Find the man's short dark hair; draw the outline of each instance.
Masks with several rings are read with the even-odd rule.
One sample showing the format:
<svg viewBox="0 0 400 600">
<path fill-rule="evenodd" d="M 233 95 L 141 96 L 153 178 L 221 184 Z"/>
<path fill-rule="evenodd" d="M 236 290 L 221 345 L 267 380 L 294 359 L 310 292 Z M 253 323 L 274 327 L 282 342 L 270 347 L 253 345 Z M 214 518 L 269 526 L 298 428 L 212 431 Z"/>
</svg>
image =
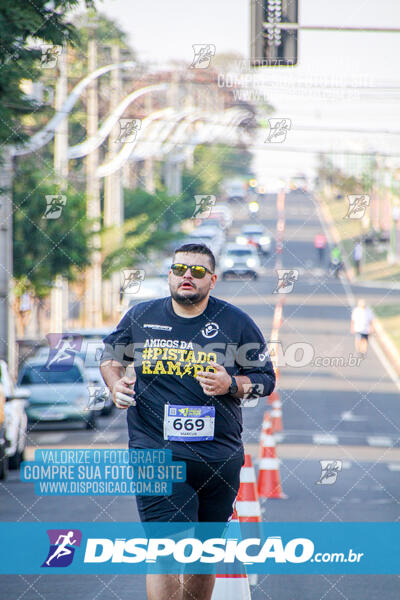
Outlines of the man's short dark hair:
<svg viewBox="0 0 400 600">
<path fill-rule="evenodd" d="M 209 247 L 202 243 L 189 243 L 181 245 L 181 246 L 174 250 L 174 255 L 179 252 L 190 253 L 203 254 L 208 256 L 210 260 L 211 265 L 211 269 L 214 273 L 216 263 L 215 258 L 213 253 Z"/>
</svg>

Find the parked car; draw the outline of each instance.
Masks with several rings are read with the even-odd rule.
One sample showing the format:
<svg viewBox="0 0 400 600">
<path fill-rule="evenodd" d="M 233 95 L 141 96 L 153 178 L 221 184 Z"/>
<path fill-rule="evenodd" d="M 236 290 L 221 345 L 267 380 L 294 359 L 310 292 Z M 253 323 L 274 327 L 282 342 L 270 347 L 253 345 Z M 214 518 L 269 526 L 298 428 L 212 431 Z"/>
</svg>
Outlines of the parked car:
<svg viewBox="0 0 400 600">
<path fill-rule="evenodd" d="M 225 236 L 223 232 L 218 230 L 213 227 L 208 227 L 204 226 L 199 228 L 192 231 L 189 237 L 185 239 L 183 243 L 197 243 L 201 242 L 207 245 L 212 251 L 215 256 L 218 257 L 222 249 L 225 242 Z"/>
<path fill-rule="evenodd" d="M 161 298 L 169 295 L 170 293 L 168 282 L 165 277 L 152 277 L 143 279 L 140 283 L 140 287 L 134 289 L 134 292 L 130 291 L 128 287 L 124 293 L 121 305 L 123 312 L 125 312 L 133 306 L 141 302 L 158 298 Z M 168 267 L 173 263 L 170 259 Z"/>
<path fill-rule="evenodd" d="M 75 421 L 83 423 L 87 429 L 95 429 L 96 423 L 97 411 L 91 408 L 89 389 L 89 381 L 85 372 L 84 364 L 81 358 L 70 354 L 71 358 L 69 364 L 52 363 L 44 356 L 37 355 L 27 361 L 22 365 L 18 377 L 18 385 L 22 388 L 31 391 L 26 410 L 31 429 L 35 425 L 50 422 Z"/>
<path fill-rule="evenodd" d="M 6 443 L 6 454 L 8 458 L 8 465 L 10 469 L 18 469 L 24 458 L 24 452 L 26 444 L 27 424 L 27 417 L 25 407 L 30 394 L 28 390 L 24 390 L 15 386 L 8 369 L 8 365 L 4 360 L 0 360 L 0 381 L 5 399 L 4 413 L 5 419 L 4 423 Z"/>
<path fill-rule="evenodd" d="M 271 252 L 272 242 L 271 237 L 268 232 L 268 231 L 264 226 L 256 224 L 250 224 L 242 227 L 240 234 L 236 238 L 236 242 L 241 245 L 253 245 L 260 253 L 264 254 L 268 254 Z"/>
<path fill-rule="evenodd" d="M 212 227 L 218 230 L 222 231 L 224 227 L 223 225 L 223 221 L 219 218 L 210 216 L 210 217 L 206 218 L 198 219 L 195 220 L 196 230 L 197 231 L 201 228 L 207 227 Z"/>
<path fill-rule="evenodd" d="M 230 180 L 225 182 L 224 183 L 224 187 L 226 195 L 228 201 L 239 200 L 245 200 L 246 196 L 246 186 L 243 180 Z"/>
<path fill-rule="evenodd" d="M 225 204 L 217 204 L 212 207 L 210 218 L 216 218 L 220 221 L 223 228 L 225 230 L 229 229 L 232 225 L 233 217 L 231 209 Z"/>
<path fill-rule="evenodd" d="M 245 275 L 250 276 L 254 279 L 257 279 L 260 271 L 261 265 L 257 250 L 252 246 L 245 246 L 237 244 L 228 244 L 220 259 L 221 267 L 221 273 L 222 279 L 226 279 L 230 275 Z"/>
<path fill-rule="evenodd" d="M 111 332 L 110 328 L 97 328 L 89 329 L 69 330 L 65 335 L 77 349 L 69 349 L 68 352 L 73 352 L 83 361 L 87 380 L 89 386 L 102 387 L 102 390 L 97 391 L 97 401 L 96 408 L 102 416 L 107 416 L 111 414 L 114 408 L 112 397 L 102 377 L 100 370 L 100 361 L 104 345 L 102 340 L 107 334 Z M 49 353 L 49 347 L 43 347 L 34 356 L 48 359 Z"/>
</svg>

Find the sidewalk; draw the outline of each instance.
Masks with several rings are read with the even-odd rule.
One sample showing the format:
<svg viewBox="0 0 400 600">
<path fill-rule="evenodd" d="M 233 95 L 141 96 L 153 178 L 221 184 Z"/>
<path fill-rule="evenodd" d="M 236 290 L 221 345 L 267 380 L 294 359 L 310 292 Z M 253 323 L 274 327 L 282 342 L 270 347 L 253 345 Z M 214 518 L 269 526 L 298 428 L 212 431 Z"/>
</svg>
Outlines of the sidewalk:
<svg viewBox="0 0 400 600">
<path fill-rule="evenodd" d="M 400 290 L 400 265 L 389 265 L 386 260 L 379 257 L 376 249 L 368 250 L 368 256 L 371 260 L 363 266 L 363 271 L 360 277 L 355 276 L 354 270 L 349 261 L 353 245 L 353 240 L 359 233 L 359 223 L 344 219 L 344 211 L 342 202 L 335 204 L 335 200 L 328 201 L 322 194 L 314 197 L 323 217 L 330 231 L 333 240 L 342 247 L 342 253 L 344 260 L 346 276 L 350 284 L 365 287 L 373 287 L 382 290 L 382 295 L 386 294 L 388 290 Z M 375 315 L 375 335 L 380 346 L 398 375 L 400 375 L 400 303 L 389 297 L 388 302 L 371 306 Z M 373 279 L 374 274 L 380 279 Z"/>
</svg>

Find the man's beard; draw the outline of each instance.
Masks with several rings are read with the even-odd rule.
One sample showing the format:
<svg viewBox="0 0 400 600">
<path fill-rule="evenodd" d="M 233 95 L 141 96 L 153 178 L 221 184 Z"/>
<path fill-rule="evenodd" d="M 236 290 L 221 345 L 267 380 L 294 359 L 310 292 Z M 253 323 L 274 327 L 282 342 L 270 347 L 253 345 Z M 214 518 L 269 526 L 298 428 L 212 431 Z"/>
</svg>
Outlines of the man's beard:
<svg viewBox="0 0 400 600">
<path fill-rule="evenodd" d="M 182 305 L 194 305 L 200 303 L 207 295 L 209 290 L 202 292 L 198 291 L 191 296 L 186 296 L 179 294 L 179 288 L 175 290 L 171 290 L 171 295 L 174 300 L 178 303 Z"/>
</svg>

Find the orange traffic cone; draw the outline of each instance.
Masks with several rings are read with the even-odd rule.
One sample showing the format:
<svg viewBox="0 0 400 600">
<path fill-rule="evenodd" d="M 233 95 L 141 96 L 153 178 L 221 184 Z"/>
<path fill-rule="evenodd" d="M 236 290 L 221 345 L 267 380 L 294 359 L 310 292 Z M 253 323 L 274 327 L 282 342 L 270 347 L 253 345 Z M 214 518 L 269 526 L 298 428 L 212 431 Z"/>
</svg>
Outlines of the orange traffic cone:
<svg viewBox="0 0 400 600">
<path fill-rule="evenodd" d="M 233 573 L 217 574 L 211 600 L 251 600 L 250 587 L 249 580 L 243 564 L 241 573 Z M 235 501 L 233 513 L 230 522 L 238 522 L 239 520 Z"/>
<path fill-rule="evenodd" d="M 281 488 L 279 469 L 279 460 L 276 455 L 275 442 L 272 432 L 272 428 L 270 426 L 266 431 L 264 439 L 262 456 L 260 461 L 259 474 L 257 489 L 260 498 L 275 498 L 284 499 L 288 497 L 283 492 Z"/>
<path fill-rule="evenodd" d="M 273 432 L 281 432 L 283 427 L 282 422 L 282 412 L 281 408 L 282 404 L 280 400 L 279 399 L 272 401 L 272 405 L 273 409 L 271 412 L 271 417 Z"/>
<path fill-rule="evenodd" d="M 230 575 L 226 574 L 217 574 L 211 600 L 251 600 L 251 597 L 249 581 L 246 573 L 241 574 L 234 574 Z"/>
<path fill-rule="evenodd" d="M 270 418 L 270 414 L 267 410 L 264 414 L 264 418 L 262 428 L 262 432 L 260 438 L 260 458 L 276 458 L 276 454 L 275 447 L 276 446 L 275 439 L 273 435 L 272 423 Z"/>
<path fill-rule="evenodd" d="M 240 522 L 261 522 L 261 510 L 257 492 L 257 483 L 255 471 L 252 462 L 251 455 L 247 454 L 245 456 L 245 462 L 240 473 L 240 485 L 238 494 L 236 500 L 236 507 L 238 516 Z"/>
<path fill-rule="evenodd" d="M 279 394 L 277 391 L 273 391 L 267 398 L 268 398 L 267 403 L 272 405 L 275 400 L 279 400 Z"/>
</svg>

